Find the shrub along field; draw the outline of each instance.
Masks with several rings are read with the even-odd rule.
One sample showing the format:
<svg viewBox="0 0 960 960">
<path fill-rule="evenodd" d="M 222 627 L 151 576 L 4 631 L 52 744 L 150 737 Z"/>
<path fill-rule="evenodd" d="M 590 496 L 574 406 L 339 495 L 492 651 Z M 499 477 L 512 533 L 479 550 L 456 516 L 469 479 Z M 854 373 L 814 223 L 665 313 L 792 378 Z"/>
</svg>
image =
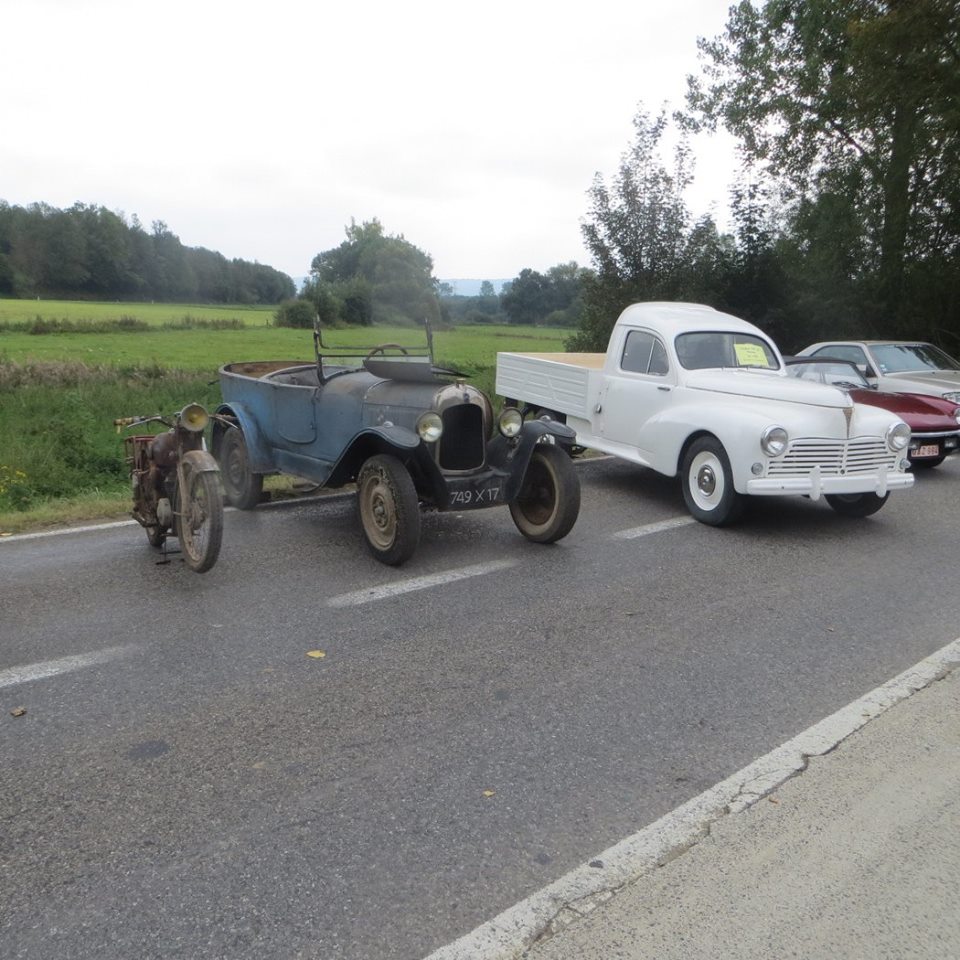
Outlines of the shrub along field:
<svg viewBox="0 0 960 960">
<path fill-rule="evenodd" d="M 13 532 L 46 522 L 120 515 L 126 511 L 127 482 L 121 441 L 111 423 L 115 417 L 174 411 L 194 400 L 213 409 L 220 401 L 217 368 L 228 362 L 259 359 L 313 360 L 311 332 L 269 326 L 271 310 L 150 304 L 102 304 L 0 300 L 0 532 Z M 492 395 L 497 350 L 560 351 L 568 331 L 552 328 L 483 325 L 459 327 L 434 333 L 435 361 L 465 372 L 471 382 Z M 353 349 L 387 342 L 419 347 L 426 342 L 422 329 L 367 327 L 335 329 L 323 334 L 327 345 Z"/>
</svg>

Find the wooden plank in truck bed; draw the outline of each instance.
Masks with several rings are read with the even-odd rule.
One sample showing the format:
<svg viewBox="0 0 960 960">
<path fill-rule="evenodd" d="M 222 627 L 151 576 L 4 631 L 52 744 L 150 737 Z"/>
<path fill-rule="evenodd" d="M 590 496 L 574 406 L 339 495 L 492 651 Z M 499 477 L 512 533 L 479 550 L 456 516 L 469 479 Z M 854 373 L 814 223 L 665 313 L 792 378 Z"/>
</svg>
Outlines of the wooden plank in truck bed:
<svg viewBox="0 0 960 960">
<path fill-rule="evenodd" d="M 536 354 L 498 353 L 495 391 L 501 396 L 520 400 L 528 404 L 582 418 L 589 418 L 589 387 L 590 371 L 603 369 L 605 354 L 547 353 Z"/>
</svg>

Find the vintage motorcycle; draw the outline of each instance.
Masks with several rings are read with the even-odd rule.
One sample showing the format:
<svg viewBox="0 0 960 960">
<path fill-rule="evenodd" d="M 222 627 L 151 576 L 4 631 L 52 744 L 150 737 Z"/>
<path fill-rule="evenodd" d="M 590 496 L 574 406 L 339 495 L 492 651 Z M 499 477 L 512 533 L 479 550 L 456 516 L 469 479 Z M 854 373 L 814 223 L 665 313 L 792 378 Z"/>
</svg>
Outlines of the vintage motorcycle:
<svg viewBox="0 0 960 960">
<path fill-rule="evenodd" d="M 204 407 L 194 402 L 171 416 L 145 416 L 114 419 L 118 434 L 123 429 L 158 422 L 170 428 L 158 434 L 132 435 L 124 438 L 126 463 L 130 469 L 133 500 L 132 516 L 145 528 L 149 543 L 155 547 L 163 547 L 170 531 L 178 538 L 184 560 L 191 569 L 199 573 L 207 571 L 215 564 L 220 550 L 223 526 L 223 501 L 218 463 L 205 448 L 203 432 L 212 417 Z"/>
</svg>

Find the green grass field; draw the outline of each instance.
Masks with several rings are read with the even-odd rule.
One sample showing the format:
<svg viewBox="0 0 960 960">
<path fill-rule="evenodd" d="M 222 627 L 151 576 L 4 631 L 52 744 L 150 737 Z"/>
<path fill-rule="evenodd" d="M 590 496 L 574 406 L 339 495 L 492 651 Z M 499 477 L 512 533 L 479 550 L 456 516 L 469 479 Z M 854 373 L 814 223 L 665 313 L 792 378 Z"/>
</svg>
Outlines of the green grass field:
<svg viewBox="0 0 960 960">
<path fill-rule="evenodd" d="M 151 323 L 147 330 L 32 334 L 3 328 L 3 324 L 33 320 L 35 301 L 0 300 L 0 535 L 47 523 L 121 514 L 128 509 L 121 443 L 112 426 L 113 417 L 173 411 L 194 400 L 213 407 L 220 401 L 215 371 L 225 363 L 261 359 L 313 360 L 312 332 L 268 326 L 273 310 L 149 304 L 96 304 L 39 301 L 50 309 L 43 319 L 98 323 L 130 316 Z M 475 385 L 492 395 L 497 351 L 560 351 L 570 331 L 553 328 L 468 325 L 434 333 L 435 361 L 463 371 Z M 425 344 L 424 331 L 411 328 L 372 327 L 335 329 L 323 334 L 327 346 L 353 349 L 385 343 L 419 346 Z M 189 317 L 202 321 L 243 319 L 243 329 L 170 329 L 161 325 Z"/>
<path fill-rule="evenodd" d="M 0 298 L 0 324 L 29 322 L 39 318 L 49 321 L 67 320 L 72 322 L 118 320 L 124 317 L 132 317 L 152 325 L 180 322 L 186 318 L 212 321 L 225 320 L 238 320 L 249 326 L 267 326 L 275 313 L 275 307 L 174 304 L 152 303 L 68 301 L 50 300 L 21 300 Z"/>
</svg>

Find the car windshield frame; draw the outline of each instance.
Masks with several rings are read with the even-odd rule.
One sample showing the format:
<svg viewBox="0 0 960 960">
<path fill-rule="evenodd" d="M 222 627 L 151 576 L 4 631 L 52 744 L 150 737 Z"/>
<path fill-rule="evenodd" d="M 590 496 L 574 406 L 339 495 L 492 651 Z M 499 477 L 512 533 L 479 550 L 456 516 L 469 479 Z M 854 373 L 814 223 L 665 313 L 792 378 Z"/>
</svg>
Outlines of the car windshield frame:
<svg viewBox="0 0 960 960">
<path fill-rule="evenodd" d="M 674 350 L 681 366 L 686 370 L 731 368 L 740 369 L 756 369 L 773 372 L 782 369 L 779 357 L 769 341 L 760 336 L 746 332 L 725 330 L 698 330 L 679 333 L 674 337 Z"/>
<path fill-rule="evenodd" d="M 880 373 L 885 374 L 908 372 L 930 372 L 943 371 L 960 372 L 960 363 L 940 348 L 930 343 L 903 343 L 891 342 L 887 343 L 872 344 L 870 349 Z"/>
<path fill-rule="evenodd" d="M 787 374 L 794 378 L 841 388 L 866 389 L 871 389 L 871 385 L 854 364 L 848 361 L 837 359 L 823 359 L 818 357 L 809 361 L 787 362 L 786 367 Z M 814 370 L 821 367 L 834 369 L 827 369 L 819 370 L 819 377 L 805 376 L 795 371 Z"/>
</svg>

